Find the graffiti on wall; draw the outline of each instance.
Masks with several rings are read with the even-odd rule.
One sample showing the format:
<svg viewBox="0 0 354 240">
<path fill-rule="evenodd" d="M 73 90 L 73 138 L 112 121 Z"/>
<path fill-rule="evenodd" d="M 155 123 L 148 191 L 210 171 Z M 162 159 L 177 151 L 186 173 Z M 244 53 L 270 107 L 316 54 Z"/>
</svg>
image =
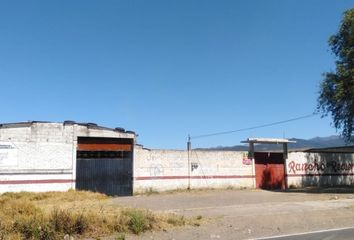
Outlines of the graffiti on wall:
<svg viewBox="0 0 354 240">
<path fill-rule="evenodd" d="M 249 156 L 248 153 L 243 153 L 243 160 L 242 161 L 243 165 L 252 165 L 252 160 Z"/>
<path fill-rule="evenodd" d="M 0 143 L 0 166 L 16 166 L 18 163 L 17 154 L 17 150 L 13 144 L 9 143 Z"/>
<path fill-rule="evenodd" d="M 198 169 L 199 165 L 198 163 L 194 162 L 192 162 L 191 165 L 191 170 L 192 172 Z"/>
<path fill-rule="evenodd" d="M 164 169 L 162 165 L 160 164 L 151 164 L 149 168 L 150 174 L 150 176 L 162 176 L 164 172 Z"/>
</svg>

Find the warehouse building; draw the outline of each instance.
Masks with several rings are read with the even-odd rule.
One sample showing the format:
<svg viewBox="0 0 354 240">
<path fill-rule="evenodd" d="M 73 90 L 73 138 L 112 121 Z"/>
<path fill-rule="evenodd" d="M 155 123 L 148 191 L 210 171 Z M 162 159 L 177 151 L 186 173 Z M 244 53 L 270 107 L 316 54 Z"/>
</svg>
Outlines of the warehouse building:
<svg viewBox="0 0 354 240">
<path fill-rule="evenodd" d="M 113 195 L 131 195 L 133 191 L 133 149 L 135 137 L 135 133 L 119 128 L 112 129 L 103 127 L 90 123 L 76 123 L 72 121 L 66 121 L 62 123 L 44 122 L 28 122 L 8 124 L 0 124 L 0 192 L 15 191 L 62 191 L 70 189 L 77 189 L 97 191 Z"/>
</svg>

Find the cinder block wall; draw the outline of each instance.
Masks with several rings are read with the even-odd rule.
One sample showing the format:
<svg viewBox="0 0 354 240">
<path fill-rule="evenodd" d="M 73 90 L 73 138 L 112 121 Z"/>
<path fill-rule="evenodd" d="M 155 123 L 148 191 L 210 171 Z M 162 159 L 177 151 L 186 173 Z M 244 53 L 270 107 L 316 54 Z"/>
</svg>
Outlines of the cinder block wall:
<svg viewBox="0 0 354 240">
<path fill-rule="evenodd" d="M 188 166 L 188 152 L 181 150 L 152 150 L 135 147 L 134 156 L 134 192 L 157 191 L 162 191 L 188 188 L 189 184 L 192 189 L 203 188 L 220 188 L 231 187 L 240 188 L 245 187 L 250 188 L 254 187 L 254 182 L 253 169 L 252 165 L 247 165 L 243 163 L 243 158 L 247 152 L 223 151 L 192 151 L 190 157 L 191 169 L 189 177 Z"/>
<path fill-rule="evenodd" d="M 74 187 L 74 182 L 73 169 L 75 153 L 74 149 L 76 149 L 73 139 L 74 125 L 66 126 L 62 124 L 54 123 L 34 123 L 32 124 L 18 124 L 13 127 L 4 127 L 0 129 L 0 192 L 15 191 L 63 191 Z"/>
<path fill-rule="evenodd" d="M 288 187 L 318 186 L 335 186 L 352 185 L 354 182 L 354 154 L 348 153 L 317 153 L 295 152 L 290 152 L 286 163 L 286 167 Z"/>
<path fill-rule="evenodd" d="M 76 159 L 77 137 L 100 137 L 123 138 L 134 139 L 136 134 L 116 131 L 112 129 L 73 123 L 67 123 L 28 122 L 28 123 L 7 124 L 0 127 L 0 193 L 16 191 L 63 191 L 75 188 L 76 170 Z"/>
</svg>

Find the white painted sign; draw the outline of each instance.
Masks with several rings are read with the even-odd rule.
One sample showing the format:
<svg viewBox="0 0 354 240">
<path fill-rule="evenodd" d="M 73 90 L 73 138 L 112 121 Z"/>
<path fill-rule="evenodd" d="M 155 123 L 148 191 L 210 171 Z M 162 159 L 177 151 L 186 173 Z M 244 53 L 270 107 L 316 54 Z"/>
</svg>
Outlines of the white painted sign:
<svg viewBox="0 0 354 240">
<path fill-rule="evenodd" d="M 18 151 L 16 147 L 11 143 L 5 142 L 0 142 L 0 167 L 11 166 L 17 166 L 18 164 L 18 157 L 17 155 Z"/>
</svg>

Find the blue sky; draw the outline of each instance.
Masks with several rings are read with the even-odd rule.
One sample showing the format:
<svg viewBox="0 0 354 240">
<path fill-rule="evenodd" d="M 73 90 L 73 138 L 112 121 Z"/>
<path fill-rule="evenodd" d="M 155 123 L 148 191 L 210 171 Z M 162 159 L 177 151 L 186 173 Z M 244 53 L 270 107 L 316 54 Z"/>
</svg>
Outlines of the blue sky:
<svg viewBox="0 0 354 240">
<path fill-rule="evenodd" d="M 162 1 L 15 1 L 0 1 L 0 59 L 1 107 L 0 122 L 14 122 L 32 120 L 92 122 L 111 127 L 122 127 L 139 133 L 138 142 L 150 148 L 185 148 L 187 135 L 205 134 L 254 126 L 283 120 L 312 113 L 315 109 L 318 89 L 322 72 L 334 70 L 334 57 L 329 50 L 327 42 L 329 36 L 337 31 L 343 11 L 354 6 L 354 1 L 305 0 L 267 1 L 196 1 L 192 0 Z M 290 137 L 307 138 L 332 135 L 337 132 L 330 125 L 330 119 L 317 117 L 261 129 L 195 140 L 192 145 L 201 147 L 236 144 L 248 137 Z"/>
</svg>

